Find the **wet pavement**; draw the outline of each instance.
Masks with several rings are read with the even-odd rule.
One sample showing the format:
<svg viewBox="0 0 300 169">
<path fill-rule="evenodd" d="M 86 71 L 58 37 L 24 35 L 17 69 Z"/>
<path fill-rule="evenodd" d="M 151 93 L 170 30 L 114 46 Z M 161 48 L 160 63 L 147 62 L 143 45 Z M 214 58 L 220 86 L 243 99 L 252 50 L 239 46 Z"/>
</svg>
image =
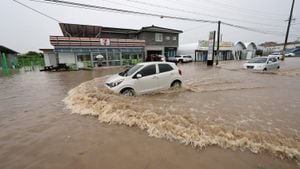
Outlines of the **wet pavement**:
<svg viewBox="0 0 300 169">
<path fill-rule="evenodd" d="M 182 89 L 162 91 L 157 93 L 128 98 L 113 94 L 103 87 L 103 83 L 108 76 L 123 69 L 104 69 L 92 71 L 66 72 L 26 72 L 0 78 L 0 168 L 298 168 L 297 161 L 300 149 L 300 84 L 300 58 L 288 58 L 281 65 L 281 69 L 277 72 L 260 73 L 247 71 L 240 68 L 243 62 L 235 61 L 222 62 L 218 67 L 208 68 L 203 63 L 190 63 L 177 66 L 183 71 L 184 85 Z"/>
</svg>

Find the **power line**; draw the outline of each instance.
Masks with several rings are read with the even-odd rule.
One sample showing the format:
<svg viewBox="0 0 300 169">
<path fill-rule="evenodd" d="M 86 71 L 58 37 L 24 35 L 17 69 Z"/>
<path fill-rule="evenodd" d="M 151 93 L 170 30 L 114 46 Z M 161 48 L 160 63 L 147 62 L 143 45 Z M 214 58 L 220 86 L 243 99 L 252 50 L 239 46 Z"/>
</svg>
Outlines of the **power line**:
<svg viewBox="0 0 300 169">
<path fill-rule="evenodd" d="M 212 26 L 212 24 L 208 24 L 204 25 L 198 26 L 192 28 L 186 29 L 184 29 L 184 33 L 192 31 L 196 29 L 210 27 L 208 26 Z"/>
<path fill-rule="evenodd" d="M 230 23 L 222 22 L 222 24 L 228 26 L 236 28 L 245 30 L 259 33 L 266 34 L 270 34 L 279 36 L 283 36 L 284 34 L 280 32 L 274 32 L 261 30 L 254 28 L 247 27 L 239 25 L 232 24 Z"/>
<path fill-rule="evenodd" d="M 150 10 L 148 9 L 146 9 L 135 6 L 129 5 L 124 3 L 112 1 L 110 0 L 101 0 L 107 2 L 114 4 L 116 4 L 129 7 L 139 9 L 145 11 L 146 10 Z M 151 10 L 150 11 L 154 12 L 158 12 L 159 11 Z"/>
<path fill-rule="evenodd" d="M 150 13 L 134 11 L 122 9 L 100 6 L 85 4 L 74 2 L 58 0 L 40 0 L 40 2 L 48 3 L 52 4 L 67 5 L 73 7 L 98 10 L 106 11 L 110 11 L 114 12 L 131 14 L 149 16 L 163 18 L 174 19 L 181 20 L 198 22 L 207 23 L 217 23 L 216 21 L 200 19 L 189 18 L 185 17 L 172 16 L 168 15 L 163 15 Z M 37 0 L 33 0 L 35 1 Z"/>
<path fill-rule="evenodd" d="M 228 2 L 227 4 L 225 0 L 225 3 L 224 0 L 222 2 L 214 0 L 208 0 L 206 1 L 211 2 L 215 4 L 213 5 L 218 4 L 224 7 L 225 6 L 229 7 L 230 8 L 240 10 L 244 10 L 262 14 L 266 14 L 270 16 L 278 16 L 282 17 L 282 14 L 276 13 L 272 13 L 264 11 L 253 9 L 243 7 L 239 6 L 232 5 L 232 3 Z"/>
<path fill-rule="evenodd" d="M 46 14 L 35 9 L 31 7 L 20 2 L 16 0 L 12 0 L 15 2 L 31 10 L 40 14 L 53 20 L 57 22 L 61 22 L 59 20 Z"/>
<path fill-rule="evenodd" d="M 40 0 L 39 1 L 40 2 L 54 4 L 59 5 L 72 7 L 76 8 L 80 8 L 94 10 L 108 11 L 112 12 L 123 13 L 138 15 L 150 16 L 155 17 L 165 18 L 170 19 L 174 19 L 188 21 L 206 23 L 217 23 L 217 21 L 209 20 L 198 19 L 182 17 L 165 15 L 156 14 L 150 13 L 140 12 L 128 10 L 113 8 L 106 7 L 93 5 L 79 3 L 67 1 L 57 0 Z M 228 26 L 229 26 L 245 30 L 259 33 L 268 34 L 278 35 L 276 31 L 276 33 L 274 32 L 266 31 L 254 28 L 238 25 L 233 24 L 224 22 L 221 22 L 224 24 Z M 37 1 L 39 0 L 32 0 L 30 1 Z M 42 14 L 41 12 L 38 13 Z M 17 0 L 13 0 L 15 1 Z"/>
<path fill-rule="evenodd" d="M 147 2 L 144 2 L 136 0 L 124 0 L 126 1 L 135 3 L 150 6 L 155 7 L 162 8 L 174 11 L 187 13 L 192 14 L 211 17 L 228 20 L 242 22 L 252 24 L 262 25 L 267 26 L 273 27 L 279 25 L 272 25 L 264 23 L 250 21 L 244 20 L 233 18 L 224 17 L 220 16 L 213 15 L 197 12 L 186 10 L 179 8 L 174 8 L 162 5 L 155 4 Z"/>
<path fill-rule="evenodd" d="M 253 13 L 247 13 L 241 9 L 237 7 L 236 8 L 238 9 L 232 9 L 224 8 L 224 5 L 220 5 L 223 7 L 221 8 L 216 8 L 216 4 L 213 4 L 213 7 L 209 5 L 203 3 L 199 4 L 194 2 L 195 1 L 189 1 L 179 0 L 181 1 L 175 0 L 170 0 L 168 1 L 173 1 L 177 3 L 177 4 L 181 4 L 185 6 L 194 8 L 198 10 L 202 7 L 202 6 L 206 8 L 202 10 L 208 10 L 212 9 L 214 11 L 225 11 L 227 13 L 234 13 L 235 15 L 235 11 L 242 11 L 237 14 L 240 15 L 244 15 L 251 16 L 257 18 L 264 18 L 270 20 L 278 21 L 282 21 L 284 19 L 274 19 L 274 16 L 269 16 L 269 17 L 265 14 L 263 12 L 259 12 L 259 13 L 263 15 L 258 15 L 257 16 L 258 12 Z M 199 2 L 198 0 L 197 2 Z M 206 0 L 205 2 L 207 2 Z M 208 9 L 209 8 L 211 9 Z"/>
</svg>

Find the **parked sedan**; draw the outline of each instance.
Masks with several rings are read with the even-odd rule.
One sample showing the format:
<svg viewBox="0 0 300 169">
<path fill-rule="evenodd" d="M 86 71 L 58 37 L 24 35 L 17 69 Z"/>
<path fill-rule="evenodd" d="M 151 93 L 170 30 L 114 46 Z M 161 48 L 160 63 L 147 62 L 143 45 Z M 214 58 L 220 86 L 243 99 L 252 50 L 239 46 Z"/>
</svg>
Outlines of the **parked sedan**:
<svg viewBox="0 0 300 169">
<path fill-rule="evenodd" d="M 298 48 L 292 51 L 292 53 L 293 55 L 291 56 L 296 57 L 300 57 L 300 49 Z"/>
<path fill-rule="evenodd" d="M 280 60 L 284 57 L 283 56 L 281 52 L 275 52 L 269 55 L 271 57 L 275 57 L 279 60 Z M 285 52 L 285 56 L 288 57 L 292 57 L 295 55 L 293 53 Z"/>
<path fill-rule="evenodd" d="M 267 56 L 269 57 L 256 57 L 250 60 L 246 63 L 243 66 L 244 69 L 252 70 L 263 71 L 274 70 L 278 70 L 280 68 L 280 64 L 277 58 L 278 57 Z"/>
<path fill-rule="evenodd" d="M 119 93 L 123 95 L 130 96 L 142 94 L 164 89 L 181 87 L 182 83 L 181 71 L 177 67 L 174 63 L 166 62 L 143 62 L 145 63 L 140 63 L 118 74 L 112 76 L 105 82 L 105 86 L 109 89 L 116 93 Z"/>
<path fill-rule="evenodd" d="M 180 55 L 173 57 L 169 57 L 168 60 L 170 62 L 177 62 L 175 63 L 182 62 L 180 63 L 192 62 L 193 60 L 191 56 L 187 55 Z"/>
</svg>

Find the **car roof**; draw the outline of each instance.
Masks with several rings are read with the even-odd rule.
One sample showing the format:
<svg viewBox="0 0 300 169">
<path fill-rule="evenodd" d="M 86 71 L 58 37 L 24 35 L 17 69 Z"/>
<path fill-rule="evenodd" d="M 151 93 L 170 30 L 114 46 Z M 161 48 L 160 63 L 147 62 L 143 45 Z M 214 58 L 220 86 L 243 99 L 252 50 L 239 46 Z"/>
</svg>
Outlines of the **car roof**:
<svg viewBox="0 0 300 169">
<path fill-rule="evenodd" d="M 269 58 L 269 56 L 264 56 L 260 57 L 255 57 L 252 59 L 257 58 Z"/>
<path fill-rule="evenodd" d="M 137 64 L 140 65 L 145 65 L 143 66 L 154 64 L 154 63 L 157 64 L 175 64 L 172 62 L 163 62 L 159 61 L 155 61 L 153 62 L 144 62 Z"/>
</svg>

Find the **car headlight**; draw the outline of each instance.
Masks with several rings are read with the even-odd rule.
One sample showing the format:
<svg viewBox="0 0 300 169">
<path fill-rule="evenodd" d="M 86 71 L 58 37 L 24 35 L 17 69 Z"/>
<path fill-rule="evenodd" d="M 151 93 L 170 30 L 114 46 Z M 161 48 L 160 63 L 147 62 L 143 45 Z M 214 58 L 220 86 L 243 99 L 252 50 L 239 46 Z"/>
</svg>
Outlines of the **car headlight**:
<svg viewBox="0 0 300 169">
<path fill-rule="evenodd" d="M 123 79 L 121 80 L 116 81 L 109 83 L 107 83 L 108 86 L 112 88 L 113 87 L 115 87 L 122 83 L 124 80 Z"/>
</svg>

